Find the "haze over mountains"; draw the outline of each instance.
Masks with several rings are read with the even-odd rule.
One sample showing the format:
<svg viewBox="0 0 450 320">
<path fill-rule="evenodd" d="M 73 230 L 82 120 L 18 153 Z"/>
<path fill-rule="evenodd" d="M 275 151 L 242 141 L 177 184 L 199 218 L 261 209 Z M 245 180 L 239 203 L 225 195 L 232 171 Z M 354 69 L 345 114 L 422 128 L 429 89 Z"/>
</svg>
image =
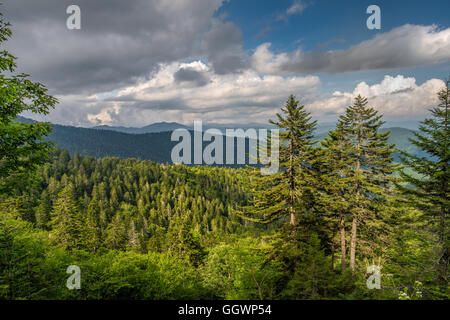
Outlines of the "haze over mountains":
<svg viewBox="0 0 450 320">
<path fill-rule="evenodd" d="M 185 125 L 175 122 L 158 122 L 142 127 L 138 128 L 134 127 L 114 126 L 109 126 L 107 125 L 95 126 L 91 129 L 109 130 L 126 133 L 133 134 L 157 133 L 160 132 L 171 132 L 177 129 L 181 129 L 194 130 L 194 125 Z M 216 128 L 224 132 L 225 132 L 225 129 L 236 129 L 241 128 L 245 130 L 249 128 L 259 129 L 262 128 L 270 129 L 271 128 L 275 128 L 275 126 L 268 124 L 253 123 L 243 124 L 232 124 L 230 123 L 226 124 L 206 123 L 202 123 L 203 131 L 212 128 Z"/>
<path fill-rule="evenodd" d="M 101 158 L 108 156 L 124 158 L 136 158 L 155 161 L 161 163 L 171 163 L 171 151 L 178 141 L 171 141 L 172 130 L 183 128 L 192 131 L 192 127 L 173 122 L 159 122 L 140 128 L 104 126 L 99 126 L 91 128 L 85 128 L 52 124 L 53 130 L 48 139 L 54 142 L 58 148 L 66 149 L 72 154 L 76 152 L 82 155 L 88 155 Z M 424 156 L 417 148 L 410 143 L 408 139 L 414 137 L 411 128 L 417 128 L 418 123 L 412 122 L 401 122 L 406 127 L 387 127 L 392 123 L 386 123 L 382 131 L 391 131 L 389 143 L 395 144 L 397 148 L 416 155 Z M 270 125 L 252 123 L 247 125 L 237 124 L 207 124 L 203 125 L 204 130 L 214 127 L 224 132 L 226 128 L 235 129 L 240 128 L 244 129 L 253 128 L 257 129 L 264 128 L 274 128 Z M 328 131 L 334 128 L 334 123 L 323 123 L 317 125 L 317 140 L 321 140 L 327 136 Z M 19 116 L 18 122 L 30 123 L 35 121 Z M 246 141 L 246 152 L 248 152 L 248 141 Z M 205 141 L 203 147 L 211 142 Z M 399 155 L 395 155 L 396 161 Z"/>
<path fill-rule="evenodd" d="M 172 131 L 178 129 L 190 129 L 186 126 L 175 122 L 158 122 L 160 123 L 155 123 L 139 128 L 135 127 L 113 126 L 104 125 L 92 127 L 93 129 L 108 130 L 132 134 L 137 134 L 154 133 Z"/>
<path fill-rule="evenodd" d="M 132 134 L 154 133 L 172 131 L 178 129 L 185 129 L 192 130 L 194 129 L 193 125 L 185 125 L 175 122 L 158 122 L 142 127 L 109 126 L 107 125 L 94 126 L 92 129 L 108 130 Z M 267 129 L 275 128 L 275 126 L 270 124 L 256 123 L 203 123 L 203 128 L 204 130 L 212 128 L 217 128 L 225 133 L 225 129 L 236 129 L 241 128 L 245 130 L 249 128 L 260 129 L 264 128 Z M 414 121 L 387 121 L 384 126 L 384 128 L 388 128 L 397 127 L 412 130 L 417 130 L 420 122 Z M 332 130 L 335 126 L 334 122 L 317 123 L 317 130 L 318 134 Z"/>
</svg>

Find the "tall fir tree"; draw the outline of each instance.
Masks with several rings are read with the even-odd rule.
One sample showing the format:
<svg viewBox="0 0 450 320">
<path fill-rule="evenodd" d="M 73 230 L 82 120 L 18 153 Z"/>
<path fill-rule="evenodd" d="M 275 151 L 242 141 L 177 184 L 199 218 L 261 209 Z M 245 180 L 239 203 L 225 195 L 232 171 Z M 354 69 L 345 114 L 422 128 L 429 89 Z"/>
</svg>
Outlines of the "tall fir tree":
<svg viewBox="0 0 450 320">
<path fill-rule="evenodd" d="M 36 221 L 36 226 L 41 229 L 48 230 L 49 230 L 49 224 L 51 217 L 51 210 L 52 210 L 50 197 L 47 191 L 45 189 L 42 194 L 39 202 L 39 206 L 37 208 L 35 213 Z"/>
<path fill-rule="evenodd" d="M 282 113 L 277 113 L 277 121 L 269 121 L 280 129 L 279 154 L 280 172 L 266 176 L 261 176 L 258 170 L 253 170 L 250 187 L 253 192 L 253 198 L 250 205 L 242 208 L 241 216 L 248 220 L 267 224 L 284 217 L 289 217 L 290 226 L 296 227 L 298 222 L 297 211 L 305 195 L 304 191 L 312 185 L 310 170 L 314 154 L 313 141 L 313 133 L 317 121 L 311 121 L 311 117 L 303 105 L 299 107 L 299 103 L 292 94 L 286 102 L 285 106 L 281 108 Z"/>
<path fill-rule="evenodd" d="M 87 239 L 87 245 L 89 249 L 93 250 L 93 252 L 97 252 L 102 243 L 103 239 L 103 234 L 100 221 L 100 209 L 98 205 L 97 199 L 94 197 L 90 202 L 88 206 L 86 220 L 87 218 L 86 225 L 88 238 Z"/>
<path fill-rule="evenodd" d="M 377 111 L 367 106 L 368 100 L 358 95 L 355 99 L 354 104 L 346 109 L 345 114 L 339 117 L 338 130 L 339 134 L 336 138 L 342 140 L 341 146 L 346 158 L 346 171 L 348 186 L 346 191 L 351 197 L 351 210 L 352 217 L 350 247 L 350 269 L 354 272 L 356 260 L 356 249 L 358 241 L 358 225 L 363 224 L 366 220 L 375 219 L 376 210 L 372 205 L 375 198 L 384 199 L 391 192 L 393 179 L 391 175 L 399 168 L 393 161 L 394 146 L 388 144 L 389 132 L 382 133 L 378 130 L 384 123 Z"/>
<path fill-rule="evenodd" d="M 130 214 L 132 214 L 133 210 L 132 206 L 128 204 L 122 204 L 121 208 L 116 213 L 110 222 L 106 231 L 106 235 L 105 242 L 109 248 L 118 250 L 122 250 L 126 248 L 128 241 L 128 229 L 130 221 Z"/>
<path fill-rule="evenodd" d="M 432 118 L 427 118 L 422 122 L 418 132 L 414 132 L 415 139 L 410 139 L 411 143 L 426 152 L 427 156 L 415 156 L 402 151 L 402 162 L 414 171 L 416 175 L 410 174 L 404 170 L 400 171 L 401 176 L 408 185 L 398 185 L 403 192 L 413 196 L 414 203 L 425 213 L 424 217 L 431 227 L 433 232 L 437 234 L 439 251 L 436 261 L 437 273 L 437 282 L 443 290 L 448 290 L 449 241 L 448 217 L 450 205 L 449 198 L 450 156 L 449 142 L 450 136 L 450 125 L 449 121 L 450 107 L 450 79 L 448 79 L 443 89 L 438 92 L 439 102 L 438 106 L 431 109 Z"/>
<path fill-rule="evenodd" d="M 73 184 L 68 184 L 59 194 L 53 208 L 51 224 L 52 226 L 52 239 L 54 243 L 69 251 L 79 249 L 84 249 L 86 246 L 87 235 L 85 221 L 83 215 L 80 211 L 76 198 Z"/>
<path fill-rule="evenodd" d="M 341 273 L 345 273 L 346 268 L 347 241 L 346 236 L 346 223 L 351 217 L 350 210 L 351 198 L 351 194 L 347 192 L 351 177 L 351 158 L 347 157 L 346 151 L 350 149 L 351 145 L 346 132 L 343 121 L 339 121 L 335 129 L 329 132 L 328 135 L 321 143 L 324 148 L 321 163 L 325 171 L 320 182 L 320 188 L 323 192 L 320 201 L 324 210 L 334 226 L 339 232 Z"/>
</svg>

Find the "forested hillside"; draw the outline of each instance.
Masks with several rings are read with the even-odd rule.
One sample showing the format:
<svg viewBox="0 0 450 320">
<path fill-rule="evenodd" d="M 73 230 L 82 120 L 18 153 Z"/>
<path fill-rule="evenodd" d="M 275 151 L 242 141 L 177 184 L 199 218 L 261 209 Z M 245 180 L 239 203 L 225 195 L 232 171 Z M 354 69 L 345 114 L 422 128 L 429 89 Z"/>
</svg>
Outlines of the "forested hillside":
<svg viewBox="0 0 450 320">
<path fill-rule="evenodd" d="M 448 299 L 447 283 L 435 277 L 443 272 L 435 257 L 439 254 L 439 225 L 427 218 L 426 209 L 416 205 L 416 197 L 398 192 L 401 188 L 411 191 L 406 184 L 414 185 L 414 180 L 401 180 L 392 176 L 399 168 L 393 161 L 394 146 L 387 144 L 389 132 L 378 130 L 380 124 L 374 110 L 366 107 L 363 97 L 341 119 L 336 128 L 318 145 L 314 140 L 314 123 L 292 96 L 283 110 L 289 117 L 276 124 L 283 129 L 282 139 L 290 141 L 292 132 L 296 132 L 295 139 L 280 146 L 281 172 L 271 176 L 261 176 L 257 168 L 238 169 L 203 166 L 163 165 L 146 160 L 72 156 L 65 150 L 54 150 L 48 161 L 38 167 L 31 187 L 2 197 L 0 227 L 2 242 L 1 297 L 8 299 L 335 299 Z M 76 265 L 82 270 L 83 284 L 80 290 L 68 290 L 65 285 L 68 265 Z M 374 290 L 366 285 L 366 269 L 372 265 L 382 268 L 380 288 Z M 352 115 L 365 112 L 367 129 L 359 130 Z M 358 158 L 359 149 L 366 153 L 366 157 Z"/>
<path fill-rule="evenodd" d="M 1 51 L 0 59 L 0 299 L 12 300 L 35 299 L 406 299 L 449 300 L 448 272 L 450 255 L 449 207 L 450 150 L 449 146 L 450 80 L 436 93 L 438 102 L 416 132 L 395 128 L 390 131 L 383 128 L 383 117 L 364 96 L 357 95 L 340 115 L 335 126 L 319 139 L 317 123 L 294 95 L 290 95 L 270 124 L 280 130 L 279 150 L 270 155 L 279 159 L 279 169 L 261 174 L 263 164 L 241 168 L 179 165 L 166 163 L 174 142 L 170 142 L 170 132 L 135 135 L 110 131 L 59 126 L 17 119 L 24 111 L 46 116 L 59 102 L 40 82 L 32 82 L 27 74 L 12 75 L 16 68 L 16 58 L 7 51 Z M 9 25 L 0 17 L 0 44 L 11 36 Z M 53 139 L 61 149 L 53 148 Z"/>
<path fill-rule="evenodd" d="M 133 128 L 125 128 L 128 130 L 120 130 L 116 128 L 109 127 L 95 128 L 92 129 L 52 124 L 53 129 L 48 139 L 54 142 L 58 148 L 61 148 L 69 151 L 72 156 L 75 153 L 97 157 L 104 157 L 137 158 L 145 160 L 150 160 L 161 163 L 171 163 L 171 150 L 179 142 L 171 141 L 171 131 L 167 131 L 148 133 L 141 133 L 140 129 L 145 128 L 134 128 L 138 131 L 133 131 Z M 389 143 L 395 144 L 397 149 L 419 156 L 428 156 L 408 140 L 413 137 L 413 131 L 405 128 L 395 127 L 390 128 L 381 128 L 382 132 L 390 131 L 389 139 Z M 329 133 L 317 130 L 315 134 L 315 140 L 319 142 L 323 140 Z M 19 117 L 18 121 L 25 123 L 34 123 L 30 119 Z M 399 153 L 395 153 L 395 160 L 399 162 Z M 332 125 L 320 126 L 322 130 Z M 248 140 L 246 143 L 246 151 L 248 154 Z M 224 151 L 226 148 L 226 139 L 224 139 Z M 204 141 L 203 146 L 209 144 Z M 238 143 L 235 139 L 235 148 Z M 246 157 L 246 162 L 248 165 L 248 157 Z"/>
<path fill-rule="evenodd" d="M 167 298 L 207 298 L 258 297 L 256 283 L 243 268 L 249 267 L 260 276 L 262 266 L 264 245 L 254 239 L 266 231 L 266 227 L 243 222 L 232 210 L 246 204 L 248 195 L 243 188 L 242 174 L 240 170 L 206 167 L 189 167 L 182 165 L 163 166 L 152 162 L 130 159 L 81 157 L 77 154 L 71 159 L 67 151 L 59 150 L 52 155 L 52 160 L 38 169 L 36 185 L 30 193 L 5 199 L 1 204 L 2 220 L 1 225 L 4 258 L 13 262 L 14 274 L 0 273 L 4 290 L 2 296 L 10 299 L 25 298 L 144 298 L 148 299 Z M 66 264 L 69 260 L 87 270 L 83 293 L 70 293 L 64 285 Z M 21 278 L 30 262 L 33 266 L 25 279 Z M 229 269 L 233 276 L 217 273 L 221 268 Z M 20 256 L 32 248 L 30 255 L 24 262 Z M 20 238 L 24 231 L 29 236 Z"/>
</svg>

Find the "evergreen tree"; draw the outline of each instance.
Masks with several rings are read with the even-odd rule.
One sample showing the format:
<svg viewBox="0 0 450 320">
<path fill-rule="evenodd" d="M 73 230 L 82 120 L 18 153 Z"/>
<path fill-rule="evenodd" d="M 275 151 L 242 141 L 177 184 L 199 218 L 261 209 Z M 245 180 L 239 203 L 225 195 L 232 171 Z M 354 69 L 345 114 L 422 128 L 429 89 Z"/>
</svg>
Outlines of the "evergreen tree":
<svg viewBox="0 0 450 320">
<path fill-rule="evenodd" d="M 409 185 L 397 185 L 408 195 L 412 195 L 415 203 L 425 214 L 424 218 L 428 221 L 433 231 L 438 237 L 439 253 L 437 259 L 437 281 L 444 291 L 448 290 L 449 243 L 450 239 L 448 225 L 450 203 L 449 196 L 450 191 L 448 183 L 450 175 L 450 125 L 449 121 L 450 109 L 450 78 L 443 89 L 438 92 L 439 105 L 431 110 L 432 118 L 427 118 L 422 122 L 418 132 L 414 132 L 415 139 L 410 139 L 411 143 L 426 152 L 429 157 L 420 157 L 403 152 L 402 160 L 407 167 L 412 168 L 416 175 L 411 174 L 404 170 L 400 172 L 401 176 Z"/>
<path fill-rule="evenodd" d="M 250 186 L 253 193 L 253 198 L 250 205 L 242 208 L 241 215 L 248 220 L 263 223 L 269 223 L 281 218 L 288 216 L 291 226 L 296 227 L 298 222 L 296 212 L 305 198 L 305 190 L 312 185 L 310 170 L 314 154 L 312 137 L 317 121 L 311 121 L 311 115 L 299 103 L 292 94 L 282 109 L 282 114 L 277 113 L 277 121 L 269 121 L 281 130 L 280 134 L 279 153 L 280 172 L 267 176 L 260 176 L 258 170 L 254 170 Z"/>
<path fill-rule="evenodd" d="M 187 259 L 195 266 L 199 266 L 203 259 L 206 253 L 204 248 L 200 242 L 197 236 L 193 233 L 191 229 L 191 224 L 189 220 L 188 222 L 187 215 L 179 218 L 177 222 L 172 224 L 173 225 L 168 233 L 168 239 L 166 248 L 169 253 L 180 256 Z"/>
<path fill-rule="evenodd" d="M 12 216 L 29 222 L 34 223 L 34 213 L 32 207 L 34 202 L 27 194 L 22 196 L 12 196 L 4 198 L 4 200 L 0 202 L 0 212 L 4 214 Z"/>
<path fill-rule="evenodd" d="M 343 122 L 339 121 L 336 126 L 335 130 L 329 132 L 327 137 L 321 143 L 324 148 L 321 163 L 325 171 L 320 180 L 320 188 L 324 191 L 320 199 L 322 209 L 327 212 L 329 217 L 335 225 L 339 232 L 341 271 L 343 275 L 346 268 L 346 221 L 351 218 L 349 212 L 351 200 L 351 196 L 347 191 L 351 176 L 351 162 L 351 158 L 348 158 L 346 152 L 350 147 L 350 141 L 347 136 Z"/>
<path fill-rule="evenodd" d="M 52 224 L 52 240 L 58 245 L 69 251 L 76 249 L 81 249 L 86 247 L 87 234 L 84 217 L 80 211 L 74 192 L 74 188 L 72 184 L 69 184 L 60 192 L 53 208 L 51 226 Z"/>
<path fill-rule="evenodd" d="M 372 205 L 372 201 L 377 198 L 383 199 L 389 194 L 392 180 L 391 174 L 397 170 L 397 166 L 393 162 L 394 145 L 388 145 L 389 132 L 380 133 L 379 129 L 384 123 L 377 111 L 367 106 L 368 100 L 358 95 L 355 99 L 354 104 L 346 109 L 345 114 L 340 116 L 336 135 L 333 139 L 341 140 L 340 145 L 346 158 L 346 172 L 348 184 L 347 192 L 351 197 L 351 210 L 352 215 L 350 249 L 350 267 L 352 271 L 355 269 L 358 225 L 362 224 L 369 218 L 374 220 L 376 211 Z"/>
<path fill-rule="evenodd" d="M 138 232 L 136 228 L 136 223 L 132 220 L 131 220 L 129 225 L 128 232 L 128 248 L 133 249 L 138 248 L 140 244 L 139 240 L 139 236 Z"/>
<path fill-rule="evenodd" d="M 326 289 L 332 285 L 331 281 L 332 279 L 331 274 L 324 251 L 321 247 L 320 241 L 317 235 L 312 233 L 305 242 L 302 242 L 299 250 L 300 254 L 295 258 L 299 260 L 293 274 L 289 276 L 289 280 L 283 293 L 282 292 L 283 298 L 294 299 L 317 299 L 320 297 L 326 296 Z M 291 248 L 290 254 L 294 253 L 296 250 Z"/>
<path fill-rule="evenodd" d="M 96 198 L 93 198 L 90 202 L 88 207 L 87 214 L 87 221 L 86 225 L 88 238 L 87 239 L 87 246 L 95 252 L 96 252 L 101 245 L 103 240 L 102 230 L 100 220 L 100 209 Z"/>
<path fill-rule="evenodd" d="M 37 207 L 35 215 L 36 217 L 36 226 L 41 229 L 48 230 L 49 228 L 49 224 L 51 217 L 51 212 L 52 208 L 51 205 L 51 201 L 48 193 L 45 189 L 41 196 L 41 198 L 39 202 L 39 206 Z"/>
<path fill-rule="evenodd" d="M 118 250 L 122 250 L 126 248 L 128 241 L 128 232 L 129 220 L 126 214 L 133 209 L 129 204 L 123 204 L 118 212 L 117 211 L 108 227 L 106 232 L 107 234 L 105 241 L 109 248 Z"/>
<path fill-rule="evenodd" d="M 41 281 L 44 252 L 42 243 L 38 237 L 33 232 L 31 223 L 23 221 L 7 213 L 3 212 L 0 216 L 0 300 L 7 299 L 33 299 L 46 289 L 42 287 Z"/>
</svg>

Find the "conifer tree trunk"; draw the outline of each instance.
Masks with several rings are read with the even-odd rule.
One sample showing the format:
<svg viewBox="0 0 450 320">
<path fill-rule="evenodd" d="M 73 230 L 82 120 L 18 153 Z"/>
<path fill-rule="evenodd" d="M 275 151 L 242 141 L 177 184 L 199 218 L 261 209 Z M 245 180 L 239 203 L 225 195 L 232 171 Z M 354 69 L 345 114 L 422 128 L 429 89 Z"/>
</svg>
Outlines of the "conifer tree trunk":
<svg viewBox="0 0 450 320">
<path fill-rule="evenodd" d="M 350 247 L 350 268 L 352 271 L 353 273 L 355 266 L 356 249 L 357 237 L 357 221 L 356 214 L 353 218 L 352 225 L 352 229 Z"/>
<path fill-rule="evenodd" d="M 341 272 L 343 273 L 345 272 L 346 264 L 346 248 L 345 229 L 345 218 L 344 213 L 341 213 L 340 218 L 339 226 L 340 230 L 340 235 L 341 255 Z"/>
<path fill-rule="evenodd" d="M 439 272 L 439 281 L 440 285 L 444 288 L 448 285 L 448 273 L 449 253 L 449 249 L 447 245 L 446 236 L 446 232 L 445 219 L 446 211 L 444 206 L 441 206 L 440 219 L 439 241 L 442 246 L 442 252 L 440 256 L 440 260 L 439 263 L 441 264 Z M 441 197 L 447 202 L 446 195 L 445 184 L 444 187 L 444 195 Z"/>
<path fill-rule="evenodd" d="M 359 211 L 358 213 L 358 209 L 360 208 L 356 208 L 353 213 L 352 226 L 351 232 L 350 251 L 350 268 L 352 272 L 354 271 L 355 267 L 356 254 L 357 236 L 357 224 Z M 359 189 L 358 187 L 356 198 L 358 204 L 359 198 Z"/>
<path fill-rule="evenodd" d="M 352 229 L 351 233 L 350 254 L 350 268 L 353 273 L 355 266 L 356 255 L 357 235 L 357 225 L 359 210 L 359 203 L 360 191 L 359 178 L 360 170 L 361 162 L 360 164 L 361 154 L 361 119 L 359 114 L 358 119 L 357 142 L 356 149 L 358 153 L 357 155 L 356 170 L 356 178 L 358 179 L 356 183 L 356 202 L 357 208 L 353 212 Z"/>
<path fill-rule="evenodd" d="M 448 194 L 448 181 L 444 176 L 441 183 L 441 196 L 442 202 L 440 210 L 440 226 L 439 239 L 442 246 L 441 263 L 442 265 L 440 269 L 439 281 L 444 290 L 448 283 L 448 267 L 450 255 L 449 252 L 448 242 L 446 238 L 447 237 L 446 226 L 446 213 L 448 209 L 445 204 L 448 203 L 447 192 Z M 447 136 L 444 140 L 444 150 L 448 150 L 449 146 L 448 145 L 449 140 L 448 137 L 448 125 L 449 103 L 449 81 L 447 81 L 446 88 L 442 91 L 445 92 L 441 97 L 441 101 L 443 101 L 444 109 L 443 130 Z M 442 162 L 446 165 L 444 165 L 443 172 L 448 173 L 448 158 Z"/>
<path fill-rule="evenodd" d="M 331 271 L 334 271 L 335 257 L 335 248 L 334 235 L 331 243 Z"/>
<path fill-rule="evenodd" d="M 295 187 L 294 182 L 294 157 L 293 150 L 294 146 L 293 145 L 293 140 L 291 136 L 290 145 L 290 155 L 289 172 L 290 198 L 290 224 L 295 227 L 296 220 L 295 222 L 295 218 L 294 201 L 295 201 L 294 196 Z"/>
</svg>

